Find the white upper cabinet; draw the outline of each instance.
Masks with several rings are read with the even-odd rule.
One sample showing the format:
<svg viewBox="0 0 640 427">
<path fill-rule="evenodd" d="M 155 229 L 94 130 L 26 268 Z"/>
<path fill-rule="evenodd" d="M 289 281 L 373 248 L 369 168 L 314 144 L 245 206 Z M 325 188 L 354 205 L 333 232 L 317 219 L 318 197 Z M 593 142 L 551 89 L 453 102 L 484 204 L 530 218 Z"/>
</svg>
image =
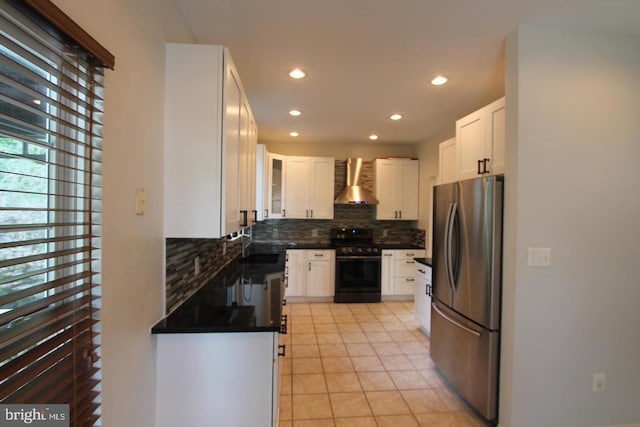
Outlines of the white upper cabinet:
<svg viewBox="0 0 640 427">
<path fill-rule="evenodd" d="M 505 116 L 505 99 L 504 97 L 456 121 L 456 154 L 458 179 L 468 179 L 487 174 L 493 175 L 504 173 Z"/>
<path fill-rule="evenodd" d="M 250 160 L 255 142 L 251 128 L 255 123 L 238 75 L 228 50 L 221 46 L 185 44 L 168 44 L 166 54 L 165 113 L 165 237 L 217 238 L 238 231 L 244 218 L 240 211 L 251 208 L 252 179 L 255 162 Z"/>
<path fill-rule="evenodd" d="M 376 179 L 375 184 L 375 193 L 379 203 L 376 210 L 376 219 L 381 220 L 418 220 L 418 203 L 419 163 L 417 160 L 405 159 L 376 159 L 374 163 L 375 175 Z"/>
<path fill-rule="evenodd" d="M 268 175 L 267 173 L 268 188 L 267 207 L 265 212 L 266 218 L 283 218 L 285 203 L 285 184 L 286 162 L 286 157 L 282 155 L 271 153 L 269 153 L 268 162 Z"/>
<path fill-rule="evenodd" d="M 456 141 L 455 137 L 439 144 L 439 170 L 438 183 L 441 184 L 458 181 L 458 173 L 456 159 Z"/>
<path fill-rule="evenodd" d="M 243 99 L 240 111 L 240 164 L 239 168 L 240 192 L 240 226 L 249 226 L 257 221 L 256 198 L 256 170 L 257 128 L 247 100 Z"/>
<path fill-rule="evenodd" d="M 229 63 L 231 58 L 227 58 L 225 66 L 226 75 L 223 92 L 224 96 L 225 113 L 223 117 L 224 125 L 223 124 L 224 134 L 222 141 L 223 163 L 222 167 L 223 173 L 223 204 L 224 220 L 223 235 L 229 234 L 239 229 L 241 222 L 240 208 L 241 204 L 240 189 L 240 176 L 239 171 L 243 171 L 241 159 L 242 154 L 242 96 L 239 79 L 234 67 Z"/>
<path fill-rule="evenodd" d="M 256 199 L 256 209 L 257 221 L 261 221 L 267 218 L 266 218 L 268 203 L 268 172 L 269 168 L 268 164 L 269 160 L 269 154 L 264 144 L 257 144 L 256 151 L 256 175 L 255 179 Z"/>
<path fill-rule="evenodd" d="M 285 156 L 285 166 L 286 170 L 284 184 L 285 203 L 282 217 L 293 219 L 333 219 L 335 167 L 335 158 Z"/>
</svg>

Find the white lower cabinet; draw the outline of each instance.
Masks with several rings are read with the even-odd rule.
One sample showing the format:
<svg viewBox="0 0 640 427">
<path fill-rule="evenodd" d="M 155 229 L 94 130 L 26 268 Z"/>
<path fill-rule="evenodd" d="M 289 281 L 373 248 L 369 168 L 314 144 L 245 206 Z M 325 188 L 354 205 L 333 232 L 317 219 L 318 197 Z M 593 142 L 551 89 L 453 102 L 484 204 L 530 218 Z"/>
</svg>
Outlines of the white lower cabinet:
<svg viewBox="0 0 640 427">
<path fill-rule="evenodd" d="M 306 261 L 306 250 L 287 250 L 286 253 L 285 276 L 285 297 L 299 297 L 306 296 L 307 292 L 307 271 L 305 267 Z"/>
<path fill-rule="evenodd" d="M 416 263 L 415 276 L 416 277 L 415 302 L 416 318 L 422 330 L 428 335 L 430 335 L 430 323 L 432 286 L 432 268 L 420 263 Z"/>
<path fill-rule="evenodd" d="M 414 258 L 425 257 L 425 250 L 421 249 L 416 249 L 406 250 L 382 250 L 381 283 L 381 288 L 382 296 L 399 296 L 413 298 L 415 291 L 416 284 L 415 279 L 415 263 Z"/>
<path fill-rule="evenodd" d="M 285 280 L 285 295 L 288 297 L 333 297 L 335 290 L 335 250 L 319 250 L 297 249 L 288 249 L 286 253 Z"/>
<path fill-rule="evenodd" d="M 267 427 L 277 427 L 279 388 L 278 332 L 248 332 L 244 333 L 206 333 L 156 334 L 157 343 L 156 378 L 156 427 L 188 426 L 193 427 L 209 427 L 215 425 L 230 427 L 262 426 Z"/>
</svg>

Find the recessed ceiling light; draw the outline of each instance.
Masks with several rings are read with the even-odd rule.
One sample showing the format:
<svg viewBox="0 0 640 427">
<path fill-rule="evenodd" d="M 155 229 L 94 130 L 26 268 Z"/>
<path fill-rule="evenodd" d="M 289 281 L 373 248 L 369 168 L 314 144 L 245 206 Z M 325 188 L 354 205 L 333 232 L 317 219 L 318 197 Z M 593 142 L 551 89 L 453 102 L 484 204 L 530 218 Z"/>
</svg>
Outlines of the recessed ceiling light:
<svg viewBox="0 0 640 427">
<path fill-rule="evenodd" d="M 299 136 L 299 133 L 294 131 L 292 132 L 291 132 L 288 134 L 292 137 L 296 137 Z"/>
<path fill-rule="evenodd" d="M 301 115 L 302 113 L 301 111 L 297 110 L 293 109 L 295 110 L 290 110 L 289 113 L 291 116 L 295 116 L 296 117 Z"/>
<path fill-rule="evenodd" d="M 373 134 L 369 136 L 369 139 L 373 141 L 377 140 L 378 138 L 378 136 L 374 134 Z"/>
<path fill-rule="evenodd" d="M 402 119 L 402 115 L 398 114 L 394 114 L 390 116 L 390 119 L 396 121 Z"/>
<path fill-rule="evenodd" d="M 301 79 L 305 77 L 306 75 L 306 73 L 302 70 L 298 68 L 295 68 L 289 72 L 289 76 L 294 79 Z"/>
<path fill-rule="evenodd" d="M 436 85 L 436 86 L 445 84 L 448 80 L 445 76 L 439 75 L 440 76 L 436 76 L 431 82 L 432 85 Z"/>
</svg>

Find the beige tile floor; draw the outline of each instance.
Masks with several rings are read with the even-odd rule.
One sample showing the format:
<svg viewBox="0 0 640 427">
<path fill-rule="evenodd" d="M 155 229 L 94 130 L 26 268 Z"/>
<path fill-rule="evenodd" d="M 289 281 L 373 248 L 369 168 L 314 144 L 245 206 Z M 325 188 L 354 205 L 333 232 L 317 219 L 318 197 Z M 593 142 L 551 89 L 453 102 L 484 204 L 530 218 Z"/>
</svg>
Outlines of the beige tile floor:
<svg viewBox="0 0 640 427">
<path fill-rule="evenodd" d="M 327 426 L 344 427 L 405 427 L 418 426 L 441 427 L 475 427 L 484 426 L 447 387 L 435 369 L 429 354 L 429 339 L 419 330 L 415 320 L 413 302 L 396 301 L 374 304 L 290 303 L 283 308 L 288 316 L 289 333 L 281 336 L 281 344 L 286 344 L 286 357 L 282 360 L 279 427 Z"/>
</svg>

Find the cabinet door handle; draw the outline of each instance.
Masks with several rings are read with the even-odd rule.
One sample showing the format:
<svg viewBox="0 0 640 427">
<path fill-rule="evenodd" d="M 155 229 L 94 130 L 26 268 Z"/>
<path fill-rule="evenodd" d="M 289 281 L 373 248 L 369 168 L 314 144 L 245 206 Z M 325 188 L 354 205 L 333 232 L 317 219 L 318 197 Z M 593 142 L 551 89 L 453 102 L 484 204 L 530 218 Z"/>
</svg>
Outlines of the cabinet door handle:
<svg viewBox="0 0 640 427">
<path fill-rule="evenodd" d="M 281 323 L 279 333 L 282 334 L 287 334 L 287 330 L 288 316 L 289 315 L 285 314 L 281 316 Z"/>
<path fill-rule="evenodd" d="M 246 210 L 241 210 L 240 212 L 243 216 L 243 221 L 241 225 L 241 227 L 245 227 L 248 226 L 248 211 Z"/>
<path fill-rule="evenodd" d="M 257 215 L 258 217 L 258 211 L 256 210 L 251 211 L 254 213 L 254 217 L 252 222 L 255 223 L 259 222 L 258 221 Z"/>
<path fill-rule="evenodd" d="M 265 209 L 265 218 L 268 218 L 269 216 L 269 210 L 267 209 Z"/>
<path fill-rule="evenodd" d="M 306 218 L 310 217 L 309 216 L 309 211 L 307 208 L 305 215 Z"/>
<path fill-rule="evenodd" d="M 314 253 L 314 257 L 324 257 L 324 254 L 320 254 L 316 253 L 315 255 Z"/>
<path fill-rule="evenodd" d="M 313 209 L 310 210 L 311 216 L 312 219 L 313 217 Z"/>
<path fill-rule="evenodd" d="M 286 298 L 285 298 L 283 299 L 282 300 L 282 305 L 285 306 L 286 306 L 287 302 Z"/>
<path fill-rule="evenodd" d="M 286 357 L 286 345 L 278 345 L 279 350 L 282 349 L 280 350 L 282 351 L 278 351 L 278 356 L 281 357 Z"/>
<path fill-rule="evenodd" d="M 308 271 L 311 271 L 311 264 L 309 261 L 308 266 Z"/>
<path fill-rule="evenodd" d="M 483 160 L 479 160 L 477 161 L 478 165 L 477 170 L 477 174 L 479 175 L 483 174 L 482 170 Z"/>
<path fill-rule="evenodd" d="M 286 217 L 286 209 L 282 209 L 282 216 L 283 218 Z"/>
<path fill-rule="evenodd" d="M 413 278 L 406 278 L 406 281 L 409 282 L 413 282 L 416 280 Z"/>
<path fill-rule="evenodd" d="M 408 260 L 407 259 L 406 264 L 414 264 L 414 261 Z"/>
<path fill-rule="evenodd" d="M 483 161 L 483 173 L 487 174 L 491 172 L 488 170 L 487 169 L 487 164 L 490 160 L 489 158 L 485 158 Z"/>
<path fill-rule="evenodd" d="M 428 284 L 426 284 L 425 289 L 426 289 L 425 293 L 427 296 L 431 296 L 431 288 L 430 290 L 431 286 Z"/>
<path fill-rule="evenodd" d="M 402 211 L 399 211 L 399 219 L 402 219 Z"/>
</svg>

